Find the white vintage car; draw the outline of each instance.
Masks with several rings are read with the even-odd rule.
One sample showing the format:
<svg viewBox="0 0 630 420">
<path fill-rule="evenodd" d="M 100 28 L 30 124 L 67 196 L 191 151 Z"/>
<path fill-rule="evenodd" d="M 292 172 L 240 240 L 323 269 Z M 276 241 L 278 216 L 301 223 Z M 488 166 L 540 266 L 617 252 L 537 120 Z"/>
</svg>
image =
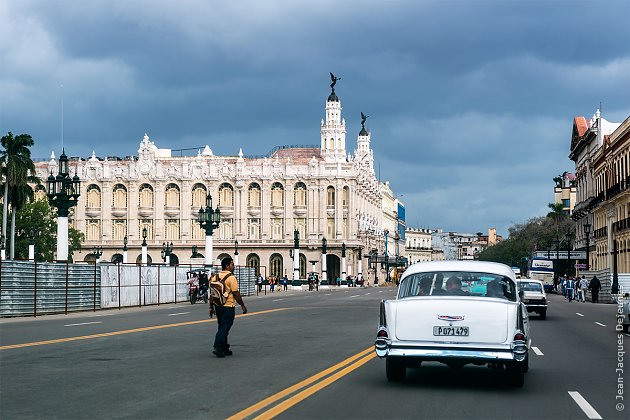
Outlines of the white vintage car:
<svg viewBox="0 0 630 420">
<path fill-rule="evenodd" d="M 548 307 L 547 298 L 542 281 L 525 278 L 517 280 L 517 285 L 519 292 L 523 291 L 522 300 L 526 305 L 528 312 L 537 312 L 542 320 L 546 319 L 547 309 Z"/>
<path fill-rule="evenodd" d="M 396 299 L 381 301 L 380 322 L 375 343 L 376 352 L 379 357 L 386 358 L 386 376 L 389 381 L 404 380 L 407 367 L 419 367 L 423 361 L 438 361 L 452 367 L 460 367 L 466 364 L 485 365 L 504 371 L 507 379 L 513 386 L 523 386 L 524 374 L 528 369 L 528 353 L 530 345 L 528 312 L 517 291 L 514 272 L 509 266 L 497 263 L 473 261 L 440 261 L 414 264 L 407 269 L 402 277 Z"/>
</svg>

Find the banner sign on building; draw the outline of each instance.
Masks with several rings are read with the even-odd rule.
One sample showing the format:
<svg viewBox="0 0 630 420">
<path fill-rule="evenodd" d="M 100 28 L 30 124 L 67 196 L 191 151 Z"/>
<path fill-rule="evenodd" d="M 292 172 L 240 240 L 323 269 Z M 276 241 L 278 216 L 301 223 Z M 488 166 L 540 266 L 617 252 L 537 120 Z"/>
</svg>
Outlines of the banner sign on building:
<svg viewBox="0 0 630 420">
<path fill-rule="evenodd" d="M 548 251 L 535 251 L 535 257 L 542 258 L 547 258 L 553 260 L 557 259 L 561 260 L 565 260 L 569 259 L 568 256 L 568 252 L 565 250 L 556 252 L 557 251 L 553 250 Z M 586 251 L 580 251 L 572 250 L 570 253 L 570 259 L 575 260 L 586 260 Z"/>
</svg>

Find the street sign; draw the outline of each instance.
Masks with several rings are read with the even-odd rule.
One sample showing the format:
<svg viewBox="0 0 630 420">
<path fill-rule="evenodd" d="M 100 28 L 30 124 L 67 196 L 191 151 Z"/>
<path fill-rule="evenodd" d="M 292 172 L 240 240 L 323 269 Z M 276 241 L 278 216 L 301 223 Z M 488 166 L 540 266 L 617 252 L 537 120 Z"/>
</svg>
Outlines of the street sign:
<svg viewBox="0 0 630 420">
<path fill-rule="evenodd" d="M 576 263 L 575 266 L 576 269 L 583 270 L 587 268 L 587 265 L 585 264 L 580 263 Z"/>
<path fill-rule="evenodd" d="M 563 251 L 561 250 L 557 252 L 554 249 L 549 251 L 536 251 L 535 256 L 539 258 L 548 258 L 554 260 L 556 259 L 565 260 L 569 259 L 568 254 L 566 250 Z M 572 250 L 570 253 L 570 259 L 575 260 L 586 260 L 586 251 L 580 251 Z"/>
</svg>

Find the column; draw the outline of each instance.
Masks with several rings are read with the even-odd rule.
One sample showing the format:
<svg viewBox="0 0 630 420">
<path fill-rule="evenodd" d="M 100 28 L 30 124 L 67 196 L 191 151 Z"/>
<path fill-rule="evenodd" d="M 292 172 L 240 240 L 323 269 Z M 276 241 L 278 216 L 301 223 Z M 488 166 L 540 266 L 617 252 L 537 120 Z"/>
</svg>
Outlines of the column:
<svg viewBox="0 0 630 420">
<path fill-rule="evenodd" d="M 342 280 L 346 280 L 347 275 L 347 271 L 346 248 L 345 242 L 343 242 L 342 245 L 342 252 L 341 271 L 342 269 L 341 278 Z"/>
<path fill-rule="evenodd" d="M 57 260 L 67 261 L 68 257 L 68 217 L 59 216 L 57 219 L 57 249 L 56 256 Z"/>
<path fill-rule="evenodd" d="M 204 265 L 212 265 L 213 263 L 212 255 L 213 249 L 213 238 L 210 234 L 209 236 L 206 232 L 205 241 L 204 261 Z"/>
</svg>

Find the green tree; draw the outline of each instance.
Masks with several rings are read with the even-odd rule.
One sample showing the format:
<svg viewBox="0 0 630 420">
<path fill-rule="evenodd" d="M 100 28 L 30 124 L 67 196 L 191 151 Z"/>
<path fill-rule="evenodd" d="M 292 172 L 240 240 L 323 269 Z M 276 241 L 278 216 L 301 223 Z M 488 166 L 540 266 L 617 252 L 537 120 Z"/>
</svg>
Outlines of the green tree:
<svg viewBox="0 0 630 420">
<path fill-rule="evenodd" d="M 55 209 L 49 206 L 48 202 L 44 201 L 27 202 L 17 214 L 16 221 L 16 258 L 20 258 L 24 259 L 28 258 L 28 237 L 32 231 L 36 237 L 35 256 L 37 261 L 49 261 L 54 260 L 56 251 L 57 214 Z M 84 239 L 84 235 L 76 229 L 69 227 L 68 237 L 69 241 L 69 260 L 72 260 L 73 252 L 81 250 L 81 244 Z"/>
<path fill-rule="evenodd" d="M 8 134 L 0 139 L 0 143 L 4 149 L 0 153 L 0 166 L 2 173 L 4 186 L 3 201 L 2 224 L 2 235 L 5 241 L 7 237 L 7 222 L 8 206 L 10 202 L 9 190 L 14 187 L 27 184 L 28 177 L 35 174 L 35 167 L 31 157 L 30 147 L 35 143 L 29 134 L 22 134 L 15 137 L 10 131 Z"/>
</svg>

